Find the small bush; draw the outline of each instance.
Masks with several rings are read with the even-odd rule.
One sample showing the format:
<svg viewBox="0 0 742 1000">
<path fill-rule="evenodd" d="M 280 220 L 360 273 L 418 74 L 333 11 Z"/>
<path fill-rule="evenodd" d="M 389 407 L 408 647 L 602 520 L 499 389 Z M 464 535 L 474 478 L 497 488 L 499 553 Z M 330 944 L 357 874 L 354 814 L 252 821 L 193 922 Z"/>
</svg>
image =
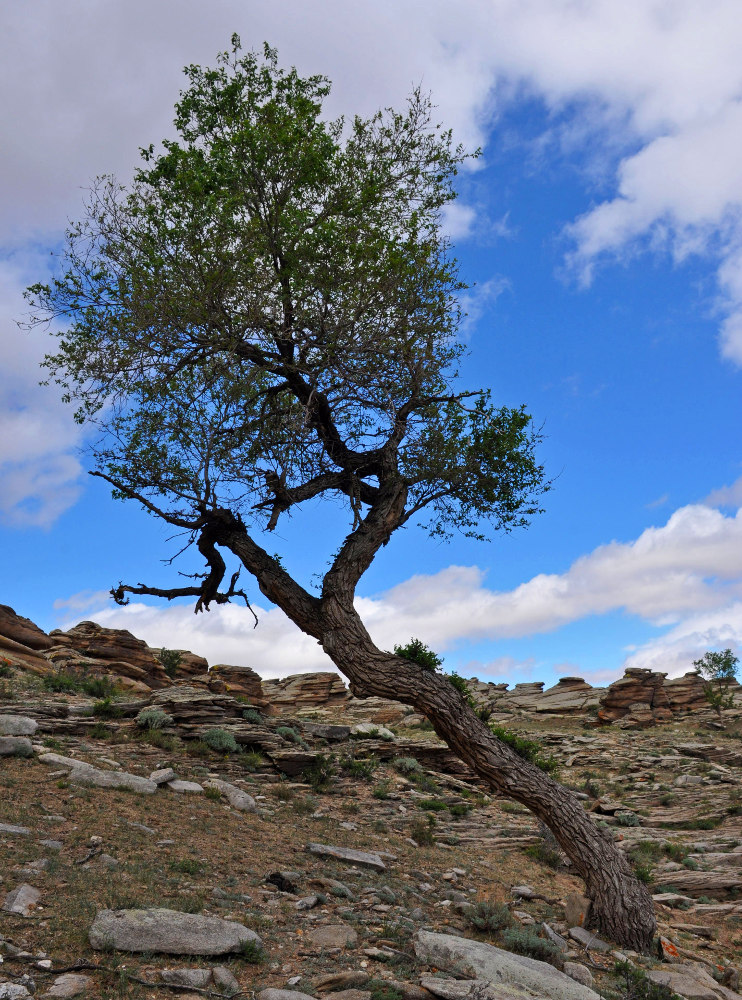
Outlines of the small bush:
<svg viewBox="0 0 742 1000">
<path fill-rule="evenodd" d="M 239 955 L 243 960 L 249 964 L 262 964 L 265 960 L 266 956 L 264 951 L 256 941 L 252 940 L 247 940 L 242 943 L 239 950 Z"/>
<path fill-rule="evenodd" d="M 108 699 L 117 692 L 117 687 L 111 678 L 105 677 L 82 677 L 79 682 L 80 690 L 91 697 L 103 699 Z"/>
<path fill-rule="evenodd" d="M 162 648 L 156 656 L 162 665 L 167 676 L 171 679 L 175 677 L 178 668 L 182 661 L 182 655 L 179 651 Z"/>
<path fill-rule="evenodd" d="M 212 786 L 207 786 L 204 790 L 205 797 L 213 801 L 221 801 L 221 794 L 220 790 L 216 787 Z"/>
<path fill-rule="evenodd" d="M 473 807 L 469 804 L 463 803 L 457 803 L 449 806 L 449 812 L 453 818 L 459 818 L 467 816 Z"/>
<path fill-rule="evenodd" d="M 14 672 L 12 667 L 10 661 L 4 658 L 0 658 L 0 678 L 8 678 L 12 676 Z"/>
<path fill-rule="evenodd" d="M 541 744 L 537 741 L 524 738 L 501 726 L 492 724 L 489 728 L 495 737 L 507 745 L 518 755 L 548 774 L 556 774 L 559 769 L 559 763 L 553 756 L 546 754 Z"/>
<path fill-rule="evenodd" d="M 191 876 L 195 876 L 200 875 L 203 871 L 203 865 L 194 859 L 187 858 L 170 862 L 170 869 L 175 872 Z"/>
<path fill-rule="evenodd" d="M 252 724 L 259 725 L 263 723 L 263 718 L 260 712 L 256 709 L 252 707 L 248 707 L 242 711 L 242 718 Z"/>
<path fill-rule="evenodd" d="M 439 656 L 420 640 L 414 638 L 404 645 L 394 645 L 394 653 L 398 656 L 415 663 L 432 672 L 439 671 L 444 660 Z"/>
<path fill-rule="evenodd" d="M 121 708 L 111 701 L 111 697 L 107 697 L 97 701 L 93 704 L 93 715 L 100 718 L 109 718 L 109 719 L 121 717 L 123 713 Z"/>
<path fill-rule="evenodd" d="M 394 768 L 402 775 L 407 775 L 415 773 L 420 773 L 422 770 L 421 766 L 415 758 L 411 757 L 401 757 L 395 759 L 392 763 Z"/>
<path fill-rule="evenodd" d="M 502 931 L 501 939 L 504 947 L 510 951 L 536 959 L 554 964 L 561 962 L 562 955 L 558 946 L 551 941 L 541 937 L 531 928 L 523 927 L 511 927 Z"/>
<path fill-rule="evenodd" d="M 336 759 L 334 755 L 318 754 L 312 764 L 303 771 L 304 778 L 312 787 L 315 792 L 320 792 L 324 791 L 329 787 L 336 775 Z"/>
<path fill-rule="evenodd" d="M 433 830 L 435 822 L 432 816 L 429 816 L 427 822 L 421 818 L 414 820 L 410 827 L 409 832 L 410 837 L 420 846 L 428 846 L 433 845 L 435 841 Z"/>
<path fill-rule="evenodd" d="M 56 693 L 77 693 L 81 690 L 80 679 L 75 675 L 63 670 L 46 675 L 42 679 L 42 685 L 45 690 Z"/>
<path fill-rule="evenodd" d="M 219 753 L 239 753 L 240 749 L 233 734 L 221 728 L 214 728 L 206 731 L 202 737 L 204 743 L 211 749 Z"/>
<path fill-rule="evenodd" d="M 403 994 L 397 987 L 384 980 L 372 978 L 365 984 L 365 990 L 370 991 L 370 1000 L 402 1000 Z"/>
<path fill-rule="evenodd" d="M 379 782 L 373 789 L 372 794 L 375 799 L 382 800 L 388 800 L 391 787 L 391 782 L 387 779 L 386 779 Z"/>
<path fill-rule="evenodd" d="M 663 845 L 663 852 L 673 861 L 680 863 L 682 863 L 688 853 L 688 849 L 687 846 L 679 842 L 668 842 Z"/>
<path fill-rule="evenodd" d="M 557 869 L 561 867 L 562 863 L 562 858 L 558 851 L 544 842 L 540 842 L 535 844 L 529 845 L 524 849 L 527 856 L 552 868 Z"/>
<path fill-rule="evenodd" d="M 645 972 L 640 968 L 627 961 L 615 963 L 614 972 L 618 981 L 621 1000 L 675 1000 L 676 995 L 669 987 L 654 983 L 648 979 Z"/>
<path fill-rule="evenodd" d="M 507 928 L 511 927 L 514 923 L 513 918 L 507 906 L 501 903 L 495 903 L 486 899 L 476 900 L 466 915 L 471 924 L 479 931 L 491 933 L 498 933 Z"/>
<path fill-rule="evenodd" d="M 208 744 L 202 739 L 198 739 L 187 742 L 187 751 L 189 755 L 201 758 L 209 757 L 211 753 L 211 750 Z"/>
<path fill-rule="evenodd" d="M 345 772 L 354 777 L 370 781 L 379 765 L 379 760 L 374 756 L 362 759 L 357 759 L 351 755 L 340 760 L 340 765 Z"/>
<path fill-rule="evenodd" d="M 165 732 L 159 729 L 154 729 L 148 728 L 138 734 L 137 739 L 156 747 L 173 752 L 178 746 L 178 740 L 174 735 Z M 208 754 L 208 747 L 206 751 Z"/>
<path fill-rule="evenodd" d="M 616 812 L 615 817 L 617 825 L 627 827 L 635 827 L 640 825 L 640 820 L 636 813 L 632 811 L 627 811 L 623 812 Z"/>
<path fill-rule="evenodd" d="M 660 804 L 664 807 L 668 807 L 673 805 L 677 800 L 677 795 L 673 793 L 665 793 L 660 798 Z"/>
<path fill-rule="evenodd" d="M 261 753 L 256 751 L 248 751 L 241 754 L 239 760 L 240 764 L 247 772 L 252 773 L 260 766 L 265 763 L 265 759 Z"/>
<path fill-rule="evenodd" d="M 446 803 L 438 799 L 434 799 L 422 799 L 417 802 L 418 807 L 426 811 L 438 812 L 447 810 L 448 808 Z"/>
<path fill-rule="evenodd" d="M 138 714 L 135 721 L 137 726 L 142 729 L 159 730 L 174 723 L 174 718 L 160 709 L 154 708 L 143 708 Z"/>
<path fill-rule="evenodd" d="M 280 726 L 275 729 L 276 734 L 280 736 L 284 739 L 295 744 L 306 746 L 305 742 L 301 736 L 294 728 L 286 726 Z"/>
<path fill-rule="evenodd" d="M 88 734 L 91 738 L 105 740 L 112 736 L 112 731 L 101 722 L 97 722 L 88 732 Z"/>
</svg>

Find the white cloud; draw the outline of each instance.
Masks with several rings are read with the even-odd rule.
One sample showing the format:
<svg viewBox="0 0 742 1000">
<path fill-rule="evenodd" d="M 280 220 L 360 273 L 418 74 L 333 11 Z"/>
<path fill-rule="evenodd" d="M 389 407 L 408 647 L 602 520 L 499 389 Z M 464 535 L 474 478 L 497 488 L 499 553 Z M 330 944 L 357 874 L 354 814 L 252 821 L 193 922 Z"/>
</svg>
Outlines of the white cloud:
<svg viewBox="0 0 742 1000">
<path fill-rule="evenodd" d="M 49 527 L 55 519 L 76 501 L 80 491 L 79 482 L 82 468 L 74 452 L 81 439 L 80 430 L 54 388 L 39 385 L 42 374 L 39 364 L 44 355 L 53 345 L 49 334 L 39 330 L 32 333 L 18 328 L 16 320 L 26 311 L 22 291 L 25 285 L 45 272 L 46 261 L 37 255 L 18 255 L 0 262 L 0 369 L 3 375 L 0 385 L 0 474 L 4 486 L 0 494 L 0 519 L 12 525 Z"/>
<path fill-rule="evenodd" d="M 376 596 L 357 598 L 356 605 L 374 641 L 383 649 L 417 636 L 441 653 L 463 643 L 521 637 L 550 631 L 590 616 L 622 611 L 671 629 L 659 639 L 631 653 L 626 664 L 654 664 L 656 669 L 680 670 L 708 646 L 742 641 L 742 509 L 733 517 L 699 504 L 677 509 L 664 526 L 646 529 L 634 542 L 603 545 L 577 560 L 562 574 L 541 574 L 508 592 L 497 592 L 484 586 L 484 573 L 476 567 L 452 566 L 428 576 L 417 575 Z M 248 664 L 266 677 L 333 667 L 315 641 L 301 634 L 279 610 L 259 611 L 260 625 L 254 630 L 250 613 L 236 606 L 220 607 L 206 615 L 194 615 L 190 606 L 159 607 L 133 603 L 124 608 L 112 607 L 91 613 L 100 624 L 127 628 L 153 645 L 186 646 L 210 660 Z M 484 664 L 471 662 L 468 666 L 490 678 L 533 675 L 534 663 L 506 658 Z M 582 673 L 578 667 L 570 664 L 570 672 Z"/>
<path fill-rule="evenodd" d="M 712 491 L 704 501 L 708 506 L 742 507 L 742 475 L 735 482 L 728 486 L 722 487 L 716 490 Z"/>
</svg>

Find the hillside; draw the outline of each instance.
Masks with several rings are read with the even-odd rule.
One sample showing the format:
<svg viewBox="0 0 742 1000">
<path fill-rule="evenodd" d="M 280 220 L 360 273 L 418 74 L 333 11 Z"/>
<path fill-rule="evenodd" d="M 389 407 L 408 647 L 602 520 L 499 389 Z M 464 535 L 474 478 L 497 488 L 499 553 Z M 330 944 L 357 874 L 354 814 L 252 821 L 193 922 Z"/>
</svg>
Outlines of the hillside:
<svg viewBox="0 0 742 1000">
<path fill-rule="evenodd" d="M 613 972 L 616 959 L 626 958 L 689 1000 L 735 1000 L 742 952 L 742 819 L 740 709 L 728 711 L 725 731 L 705 708 L 691 677 L 669 682 L 660 674 L 633 674 L 603 691 L 572 677 L 546 692 L 531 684 L 512 689 L 472 682 L 469 689 L 501 725 L 540 743 L 596 820 L 629 853 L 642 878 L 651 883 L 663 940 L 655 957 L 623 956 L 586 930 L 581 886 L 550 837 L 524 808 L 495 796 L 434 736 L 425 720 L 397 703 L 351 698 L 336 674 L 316 674 L 263 683 L 247 666 L 209 665 L 194 653 L 151 650 L 133 636 L 87 623 L 49 636 L 5 607 L 0 620 L 0 997 L 47 996 L 129 997 L 261 995 L 267 1000 L 333 997 L 337 1000 L 488 1000 L 544 996 L 582 998 L 642 995 Z M 522 963 L 521 954 L 549 964 Z"/>
</svg>

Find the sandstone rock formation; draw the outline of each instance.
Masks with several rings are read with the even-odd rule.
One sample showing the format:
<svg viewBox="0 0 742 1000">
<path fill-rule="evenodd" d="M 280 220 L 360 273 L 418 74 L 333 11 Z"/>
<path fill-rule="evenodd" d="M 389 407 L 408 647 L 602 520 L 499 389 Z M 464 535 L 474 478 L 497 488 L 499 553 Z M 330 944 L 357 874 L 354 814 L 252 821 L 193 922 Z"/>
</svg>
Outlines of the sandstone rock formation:
<svg viewBox="0 0 742 1000">
<path fill-rule="evenodd" d="M 612 723 L 620 719 L 638 725 L 651 725 L 658 721 L 666 721 L 673 717 L 669 699 L 664 687 L 666 675 L 643 668 L 627 668 L 624 677 L 611 684 L 601 697 L 598 715 L 598 722 L 604 724 Z"/>
<path fill-rule="evenodd" d="M 341 677 L 336 672 L 322 672 L 298 674 L 279 680 L 263 680 L 263 693 L 270 704 L 277 710 L 302 710 L 313 707 L 343 704 L 349 697 L 348 691 Z"/>
<path fill-rule="evenodd" d="M 116 676 L 129 679 L 146 685 L 151 689 L 164 688 L 172 683 L 163 666 L 143 640 L 138 639 L 127 630 L 106 628 L 94 622 L 83 621 L 66 632 L 55 630 L 50 634 L 56 648 L 48 655 L 55 663 L 69 667 L 74 665 L 76 653 L 84 658 L 81 664 L 95 674 L 104 671 Z"/>
</svg>

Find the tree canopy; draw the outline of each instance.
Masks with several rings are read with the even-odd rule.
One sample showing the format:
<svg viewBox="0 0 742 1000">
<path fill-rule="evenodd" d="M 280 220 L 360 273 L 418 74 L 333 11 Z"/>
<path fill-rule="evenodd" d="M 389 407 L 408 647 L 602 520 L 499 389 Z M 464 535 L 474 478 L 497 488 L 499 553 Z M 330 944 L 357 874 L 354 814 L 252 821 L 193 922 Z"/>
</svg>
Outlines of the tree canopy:
<svg viewBox="0 0 742 1000">
<path fill-rule="evenodd" d="M 85 219 L 69 228 L 61 275 L 29 290 L 38 319 L 63 318 L 58 352 L 46 359 L 47 368 L 77 406 L 76 417 L 101 431 L 92 448 L 93 463 L 121 497 L 138 497 L 149 511 L 198 535 L 213 510 L 226 508 L 257 531 L 273 530 L 284 513 L 314 497 L 333 495 L 346 503 L 349 527 L 357 528 L 393 478 L 407 493 L 389 531 L 417 517 L 439 536 L 455 530 L 485 538 L 484 522 L 503 530 L 527 523 L 546 484 L 533 450 L 538 438 L 524 409 L 494 406 L 488 392 L 456 389 L 461 280 L 441 225 L 441 209 L 454 198 L 453 180 L 466 155 L 433 120 L 430 100 L 415 90 L 403 111 L 384 110 L 367 119 L 329 121 L 322 115 L 329 81 L 280 68 L 275 50 L 244 54 L 237 36 L 214 68 L 187 67 L 188 85 L 176 105 L 175 138 L 142 150 L 142 163 L 128 188 L 109 176 L 98 180 L 90 193 Z"/>
</svg>

